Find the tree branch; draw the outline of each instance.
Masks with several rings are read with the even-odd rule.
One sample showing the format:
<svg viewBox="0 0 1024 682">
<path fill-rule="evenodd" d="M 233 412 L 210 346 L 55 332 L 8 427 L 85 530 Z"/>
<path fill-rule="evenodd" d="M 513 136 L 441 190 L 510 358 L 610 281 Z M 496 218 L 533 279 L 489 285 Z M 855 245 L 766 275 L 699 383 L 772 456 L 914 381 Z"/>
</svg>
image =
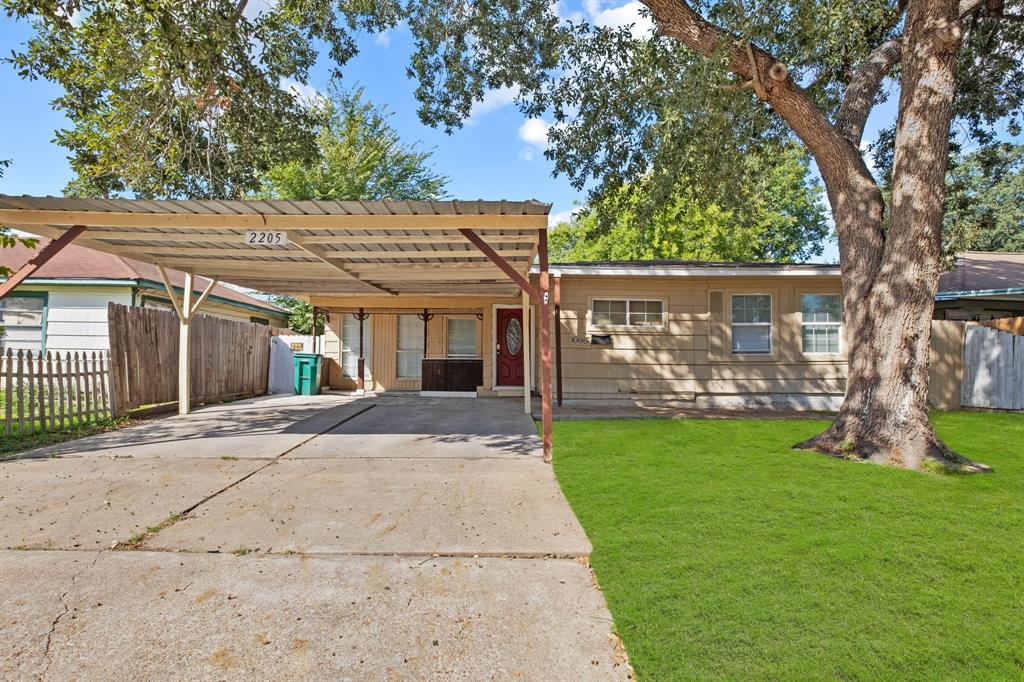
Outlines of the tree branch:
<svg viewBox="0 0 1024 682">
<path fill-rule="evenodd" d="M 840 134 L 854 145 L 859 147 L 866 121 L 874 104 L 875 98 L 885 78 L 902 58 L 902 36 L 898 36 L 884 42 L 872 51 L 864 61 L 857 67 L 844 95 L 836 120 L 835 125 Z M 962 19 L 982 6 L 984 0 L 961 0 L 958 9 L 958 16 Z M 906 3 L 900 3 L 903 8 Z"/>
</svg>

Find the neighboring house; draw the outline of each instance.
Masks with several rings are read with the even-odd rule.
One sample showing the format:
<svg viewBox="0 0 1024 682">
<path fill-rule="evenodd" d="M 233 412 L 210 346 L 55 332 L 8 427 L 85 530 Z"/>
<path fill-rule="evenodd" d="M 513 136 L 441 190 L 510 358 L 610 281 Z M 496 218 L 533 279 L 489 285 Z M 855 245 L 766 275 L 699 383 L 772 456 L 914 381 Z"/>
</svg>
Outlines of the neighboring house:
<svg viewBox="0 0 1024 682">
<path fill-rule="evenodd" d="M 836 408 L 845 390 L 846 350 L 843 338 L 841 284 L 839 266 L 645 261 L 551 264 L 551 275 L 559 279 L 561 314 L 555 372 L 560 372 L 564 400 L 682 400 L 701 407 L 752 405 Z M 359 308 L 369 315 L 361 325 L 367 390 L 420 390 L 422 358 L 476 358 L 482 365 L 481 395 L 521 394 L 524 379 L 523 354 L 532 368 L 537 368 L 536 305 L 529 319 L 530 343 L 523 343 L 522 300 L 475 297 L 368 297 L 313 295 L 310 302 L 329 311 L 325 348 L 330 386 L 345 389 L 355 388 L 360 335 Z"/>
<path fill-rule="evenodd" d="M 170 310 L 172 306 L 156 266 L 72 244 L 64 249 L 0 303 L 0 324 L 6 331 L 0 342 L 0 348 L 58 351 L 88 351 L 108 349 L 107 305 L 111 302 L 129 306 L 139 306 Z M 281 327 L 287 326 L 288 314 L 286 310 L 222 285 L 216 285 L 200 312 L 213 316 Z M 28 261 L 38 250 L 19 246 L 0 249 L 0 264 L 15 271 Z M 184 273 L 168 270 L 169 277 L 180 295 L 184 280 Z M 194 284 L 196 297 L 207 287 L 208 280 L 196 276 Z M 40 239 L 39 249 L 45 244 L 47 239 Z"/>
<path fill-rule="evenodd" d="M 964 320 L 988 320 L 1009 317 L 1024 316 L 1024 253 L 988 252 L 966 252 L 957 256 L 955 269 L 940 276 L 939 290 L 936 299 L 935 319 Z"/>
</svg>

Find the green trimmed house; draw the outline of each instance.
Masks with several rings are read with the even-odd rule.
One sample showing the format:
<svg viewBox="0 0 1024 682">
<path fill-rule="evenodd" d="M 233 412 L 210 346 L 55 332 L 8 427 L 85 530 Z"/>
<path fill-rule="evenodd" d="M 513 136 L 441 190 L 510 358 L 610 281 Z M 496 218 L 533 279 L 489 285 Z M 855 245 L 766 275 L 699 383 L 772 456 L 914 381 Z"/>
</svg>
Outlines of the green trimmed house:
<svg viewBox="0 0 1024 682">
<path fill-rule="evenodd" d="M 91 351 L 108 349 L 107 309 L 108 303 L 173 310 L 156 266 L 71 244 L 21 284 L 13 294 L 0 301 L 0 324 L 6 332 L 0 340 L 0 348 L 52 351 Z M 262 300 L 222 285 L 216 285 L 203 305 L 201 313 L 223 318 L 286 327 L 288 322 L 288 311 Z M 14 272 L 32 258 L 36 250 L 20 246 L 0 249 L 0 264 Z M 180 294 L 184 279 L 183 272 L 167 271 L 172 283 Z M 197 297 L 209 281 L 197 276 L 193 281 Z M 41 238 L 39 249 L 48 241 Z"/>
</svg>

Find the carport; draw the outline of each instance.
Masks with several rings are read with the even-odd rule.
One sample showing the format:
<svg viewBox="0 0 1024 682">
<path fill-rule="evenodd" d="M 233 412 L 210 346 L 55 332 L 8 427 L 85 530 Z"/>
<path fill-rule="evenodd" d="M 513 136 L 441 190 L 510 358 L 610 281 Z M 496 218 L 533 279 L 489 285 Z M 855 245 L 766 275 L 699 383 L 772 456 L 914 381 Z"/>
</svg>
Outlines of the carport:
<svg viewBox="0 0 1024 682">
<path fill-rule="evenodd" d="M 396 297 L 521 295 L 525 317 L 532 299 L 540 313 L 540 381 L 545 461 L 551 461 L 551 324 L 547 246 L 547 216 L 551 205 L 535 201 L 279 201 L 83 199 L 0 195 L 0 225 L 55 240 L 0 287 L 0 299 L 71 241 L 106 252 L 186 272 L 186 282 L 180 299 L 164 278 L 180 322 L 179 351 L 179 412 L 189 411 L 189 323 L 209 289 L 192 301 L 192 276 L 199 275 L 265 291 L 301 296 L 322 293 Z M 538 285 L 531 284 L 528 271 L 536 259 L 539 267 Z M 525 381 L 524 400 L 529 412 L 530 381 Z"/>
</svg>

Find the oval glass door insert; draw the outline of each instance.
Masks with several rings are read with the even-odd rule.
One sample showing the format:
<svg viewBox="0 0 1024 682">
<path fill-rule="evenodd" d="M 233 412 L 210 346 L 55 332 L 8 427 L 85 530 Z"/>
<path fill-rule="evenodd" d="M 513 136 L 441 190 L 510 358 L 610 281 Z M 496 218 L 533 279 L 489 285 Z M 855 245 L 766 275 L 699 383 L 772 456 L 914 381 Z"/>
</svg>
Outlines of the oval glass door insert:
<svg viewBox="0 0 1024 682">
<path fill-rule="evenodd" d="M 522 348 L 522 328 L 520 320 L 515 317 L 509 320 L 506 330 L 506 337 L 505 341 L 507 350 L 510 355 L 515 355 L 519 354 Z"/>
</svg>

